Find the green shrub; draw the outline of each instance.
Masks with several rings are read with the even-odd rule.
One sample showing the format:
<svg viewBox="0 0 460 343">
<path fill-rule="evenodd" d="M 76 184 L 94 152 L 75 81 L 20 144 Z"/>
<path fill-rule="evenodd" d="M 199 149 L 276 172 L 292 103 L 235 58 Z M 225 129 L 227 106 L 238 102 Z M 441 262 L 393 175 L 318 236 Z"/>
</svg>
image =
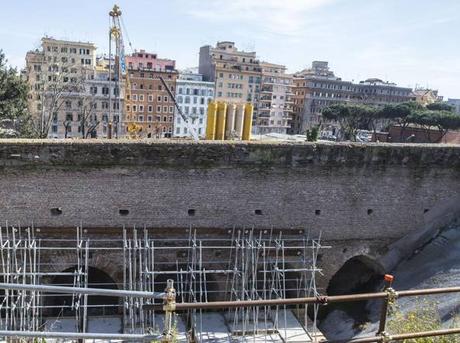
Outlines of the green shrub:
<svg viewBox="0 0 460 343">
<path fill-rule="evenodd" d="M 387 326 L 387 332 L 391 335 L 395 334 L 412 333 L 438 330 L 443 328 L 441 318 L 437 309 L 437 304 L 433 302 L 418 300 L 415 308 L 409 312 L 403 313 L 399 307 L 395 305 L 390 309 L 390 314 Z M 450 335 L 435 337 L 430 337 L 404 340 L 403 343 L 460 343 L 460 335 Z M 458 315 L 453 318 L 452 328 L 460 326 L 460 319 Z"/>
</svg>

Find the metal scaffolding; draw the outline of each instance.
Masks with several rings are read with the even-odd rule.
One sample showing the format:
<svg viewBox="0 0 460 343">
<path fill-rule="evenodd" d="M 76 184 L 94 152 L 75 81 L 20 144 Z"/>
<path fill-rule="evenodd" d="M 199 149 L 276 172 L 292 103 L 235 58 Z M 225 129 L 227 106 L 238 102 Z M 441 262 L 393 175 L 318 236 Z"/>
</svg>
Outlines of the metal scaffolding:
<svg viewBox="0 0 460 343">
<path fill-rule="evenodd" d="M 180 341 L 206 342 L 211 334 L 229 339 L 220 341 L 268 341 L 290 341 L 291 335 L 301 336 L 304 341 L 314 341 L 318 304 L 286 305 L 239 307 L 212 312 L 201 309 L 192 309 L 179 312 L 175 318 L 165 318 L 161 300 L 169 279 L 174 280 L 177 303 L 206 303 L 210 301 L 250 301 L 318 296 L 316 277 L 321 271 L 317 266 L 319 251 L 327 247 L 321 245 L 320 237 L 310 238 L 308 232 L 295 230 L 280 231 L 248 229 L 232 229 L 228 238 L 199 234 L 197 230 L 188 229 L 188 237 L 174 238 L 155 235 L 153 229 L 123 229 L 122 236 L 111 239 L 96 239 L 80 227 L 76 228 L 74 238 L 42 235 L 39 229 L 6 226 L 0 228 L 1 260 L 1 273 L 4 283 L 31 285 L 52 284 L 72 288 L 72 293 L 46 293 L 27 287 L 21 290 L 5 289 L 0 304 L 1 319 L 0 326 L 2 331 L 43 331 L 45 327 L 50 331 L 59 331 L 52 323 L 65 318 L 72 318 L 72 331 L 83 334 L 92 332 L 89 324 L 95 310 L 100 317 L 109 314 L 121 319 L 123 334 L 131 335 L 159 334 L 164 328 L 164 322 L 173 321 Z M 120 263 L 120 279 L 112 282 L 97 282 L 92 279 L 90 261 L 93 254 L 105 252 Z M 116 301 L 96 302 L 90 299 L 92 293 L 84 292 L 89 288 L 101 288 L 100 292 L 109 295 L 110 291 L 103 288 L 118 289 Z M 128 292 L 126 296 L 119 296 L 124 291 Z"/>
</svg>

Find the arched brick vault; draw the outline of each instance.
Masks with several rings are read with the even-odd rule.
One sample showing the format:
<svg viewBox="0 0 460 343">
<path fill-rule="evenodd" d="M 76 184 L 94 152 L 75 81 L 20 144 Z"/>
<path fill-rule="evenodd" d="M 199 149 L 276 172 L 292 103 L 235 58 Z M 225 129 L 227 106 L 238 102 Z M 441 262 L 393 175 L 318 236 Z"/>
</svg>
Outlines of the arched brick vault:
<svg viewBox="0 0 460 343">
<path fill-rule="evenodd" d="M 92 267 L 101 270 L 110 276 L 116 283 L 119 287 L 123 287 L 123 267 L 122 252 L 120 251 L 111 252 L 102 250 L 103 251 L 92 250 L 88 259 L 88 267 Z M 46 262 L 48 272 L 61 272 L 67 269 L 75 267 L 77 264 L 77 258 L 76 253 L 69 250 L 56 250 L 44 257 L 47 261 Z"/>
</svg>

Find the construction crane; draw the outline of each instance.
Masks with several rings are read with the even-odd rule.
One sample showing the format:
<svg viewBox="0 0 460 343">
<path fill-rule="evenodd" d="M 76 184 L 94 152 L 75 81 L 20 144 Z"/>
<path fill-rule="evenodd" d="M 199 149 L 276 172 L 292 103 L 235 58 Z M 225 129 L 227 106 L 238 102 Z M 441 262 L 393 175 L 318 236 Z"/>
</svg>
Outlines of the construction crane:
<svg viewBox="0 0 460 343">
<path fill-rule="evenodd" d="M 118 6 L 114 5 L 113 9 L 108 13 L 111 18 L 111 25 L 109 31 L 109 118 L 112 119 L 111 113 L 113 108 L 118 110 L 118 113 L 123 113 L 123 109 L 121 104 L 120 91 L 120 85 L 123 80 L 123 76 L 126 72 L 126 68 L 123 39 L 120 20 L 122 12 Z M 114 130 L 117 136 L 118 135 L 120 119 L 119 117 L 118 120 L 114 122 Z M 115 46 L 115 53 L 113 54 L 112 46 L 113 42 Z M 113 104 L 117 106 L 112 105 L 112 96 L 115 97 Z M 112 86 L 112 82 L 115 83 L 113 89 Z M 112 93 L 112 89 L 118 90 Z M 130 87 L 126 87 L 127 91 Z"/>
<path fill-rule="evenodd" d="M 114 5 L 113 9 L 109 13 L 111 20 L 111 24 L 109 34 L 109 77 L 110 83 L 115 81 L 115 88 L 120 89 L 120 84 L 125 79 L 125 90 L 126 94 L 125 101 L 127 106 L 131 100 L 131 91 L 129 75 L 126 71 L 125 50 L 123 38 L 123 32 L 125 33 L 128 40 L 129 45 L 132 51 L 132 45 L 129 39 L 126 28 L 122 19 L 122 13 L 118 5 Z M 177 110 L 183 121 L 185 122 L 189 132 L 194 140 L 198 141 L 199 139 L 198 135 L 191 122 L 191 117 L 184 114 L 179 106 L 173 93 L 163 78 L 160 75 L 159 78 L 165 89 L 174 103 Z M 126 130 L 130 138 L 139 138 L 142 128 L 141 126 L 133 122 L 132 122 L 127 125 Z M 115 101 L 118 103 L 117 108 L 121 108 L 121 100 L 118 91 L 115 95 Z M 113 42 L 115 46 L 115 54 L 112 56 L 112 46 Z M 112 95 L 109 91 L 109 102 L 110 102 Z M 109 106 L 109 118 L 111 118 L 110 114 L 111 110 L 111 106 Z M 112 68 L 112 61 L 114 62 L 114 66 Z"/>
<path fill-rule="evenodd" d="M 190 121 L 191 118 L 183 113 L 177 102 L 175 97 L 170 89 L 166 83 L 163 77 L 160 76 L 159 78 L 170 97 L 173 101 L 177 110 L 180 115 L 182 119 L 186 124 L 189 132 L 194 140 L 197 141 L 199 140 L 199 137 L 195 129 Z"/>
</svg>

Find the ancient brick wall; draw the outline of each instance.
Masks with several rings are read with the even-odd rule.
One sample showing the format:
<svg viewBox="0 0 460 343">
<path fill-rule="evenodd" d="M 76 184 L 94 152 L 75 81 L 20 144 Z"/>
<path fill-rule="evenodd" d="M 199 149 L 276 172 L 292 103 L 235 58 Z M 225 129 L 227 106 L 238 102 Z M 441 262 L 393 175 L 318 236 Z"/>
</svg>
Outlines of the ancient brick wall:
<svg viewBox="0 0 460 343">
<path fill-rule="evenodd" d="M 51 141 L 24 141 L 6 140 L 0 142 L 0 221 L 16 224 L 53 228 L 73 227 L 82 223 L 85 228 L 147 227 L 162 230 L 167 234 L 169 228 L 195 228 L 227 231 L 231 227 L 245 228 L 308 229 L 315 235 L 321 232 L 324 239 L 340 246 L 340 254 L 335 253 L 325 258 L 326 263 L 337 267 L 346 259 L 358 253 L 376 255 L 384 254 L 386 245 L 423 226 L 425 214 L 434 206 L 460 193 L 460 146 L 437 145 L 359 144 L 264 143 L 170 142 L 90 141 L 73 142 Z"/>
</svg>

